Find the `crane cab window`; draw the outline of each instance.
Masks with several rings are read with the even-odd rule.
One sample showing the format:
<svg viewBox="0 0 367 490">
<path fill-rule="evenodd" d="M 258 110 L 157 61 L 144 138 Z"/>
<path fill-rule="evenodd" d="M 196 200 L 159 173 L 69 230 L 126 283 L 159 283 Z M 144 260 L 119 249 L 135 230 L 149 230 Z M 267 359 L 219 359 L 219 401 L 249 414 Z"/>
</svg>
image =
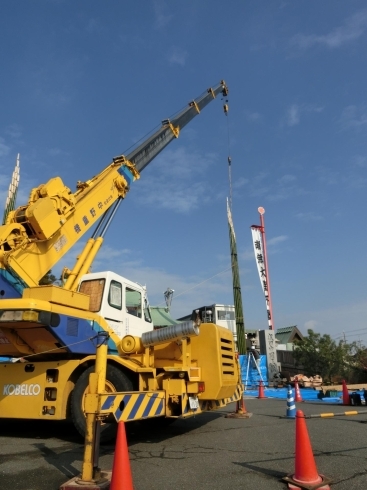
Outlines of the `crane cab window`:
<svg viewBox="0 0 367 490">
<path fill-rule="evenodd" d="M 141 293 L 137 291 L 127 287 L 126 286 L 125 297 L 126 310 L 128 314 L 141 318 L 142 316 Z"/>
<path fill-rule="evenodd" d="M 122 308 L 122 286 L 119 282 L 112 280 L 110 284 L 108 299 L 108 304 L 114 308 L 121 310 Z"/>
<path fill-rule="evenodd" d="M 218 310 L 218 320 L 235 320 L 235 312 L 232 310 Z"/>
<path fill-rule="evenodd" d="M 89 310 L 92 312 L 100 312 L 105 283 L 105 279 L 95 279 L 93 280 L 87 280 L 82 282 L 80 286 L 79 291 L 90 296 L 90 305 Z"/>
</svg>

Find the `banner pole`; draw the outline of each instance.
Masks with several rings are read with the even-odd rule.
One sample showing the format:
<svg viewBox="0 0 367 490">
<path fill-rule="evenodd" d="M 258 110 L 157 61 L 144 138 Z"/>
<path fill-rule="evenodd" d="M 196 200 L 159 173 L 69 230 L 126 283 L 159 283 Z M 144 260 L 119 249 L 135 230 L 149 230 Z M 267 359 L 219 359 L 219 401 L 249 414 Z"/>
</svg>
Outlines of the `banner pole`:
<svg viewBox="0 0 367 490">
<path fill-rule="evenodd" d="M 260 215 L 260 225 L 252 225 L 251 227 L 253 234 L 255 257 L 257 261 L 257 265 L 261 283 L 265 298 L 268 318 L 268 326 L 269 330 L 274 330 L 273 316 L 270 285 L 270 279 L 268 267 L 266 244 L 264 217 L 265 209 L 259 206 L 258 211 Z M 256 231 L 261 234 L 255 240 Z"/>
<path fill-rule="evenodd" d="M 272 303 L 271 297 L 270 280 L 268 263 L 267 256 L 266 240 L 265 233 L 265 228 L 264 217 L 265 209 L 259 206 L 258 211 L 260 215 L 260 230 L 262 238 L 263 246 L 264 263 L 266 271 L 268 298 L 270 315 L 269 324 L 269 329 L 274 331 L 274 325 Z"/>
</svg>

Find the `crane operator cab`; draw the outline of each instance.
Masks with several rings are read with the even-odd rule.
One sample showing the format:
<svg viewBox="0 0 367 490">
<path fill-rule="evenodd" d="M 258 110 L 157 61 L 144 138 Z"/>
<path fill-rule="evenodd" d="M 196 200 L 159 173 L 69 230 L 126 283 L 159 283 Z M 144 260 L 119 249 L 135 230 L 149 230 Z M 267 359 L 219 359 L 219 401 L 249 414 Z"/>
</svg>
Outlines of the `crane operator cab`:
<svg viewBox="0 0 367 490">
<path fill-rule="evenodd" d="M 133 282 L 111 271 L 95 273 L 86 274 L 82 277 L 79 288 L 79 292 L 86 294 L 90 296 L 90 305 L 89 310 L 104 317 L 108 324 L 121 339 L 126 335 L 140 336 L 145 332 L 153 330 L 153 325 L 145 286 Z"/>
</svg>

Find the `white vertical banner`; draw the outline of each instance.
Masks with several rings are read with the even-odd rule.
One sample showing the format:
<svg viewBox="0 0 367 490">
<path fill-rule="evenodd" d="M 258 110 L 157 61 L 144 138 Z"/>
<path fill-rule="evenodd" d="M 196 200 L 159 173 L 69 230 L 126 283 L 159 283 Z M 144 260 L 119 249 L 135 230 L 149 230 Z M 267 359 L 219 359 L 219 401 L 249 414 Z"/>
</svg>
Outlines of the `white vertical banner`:
<svg viewBox="0 0 367 490">
<path fill-rule="evenodd" d="M 267 272 L 265 265 L 264 255 L 260 229 L 257 227 L 251 227 L 253 242 L 255 257 L 261 285 L 264 293 L 266 304 L 268 323 L 269 328 L 272 329 L 272 322 L 269 297 Z"/>
</svg>

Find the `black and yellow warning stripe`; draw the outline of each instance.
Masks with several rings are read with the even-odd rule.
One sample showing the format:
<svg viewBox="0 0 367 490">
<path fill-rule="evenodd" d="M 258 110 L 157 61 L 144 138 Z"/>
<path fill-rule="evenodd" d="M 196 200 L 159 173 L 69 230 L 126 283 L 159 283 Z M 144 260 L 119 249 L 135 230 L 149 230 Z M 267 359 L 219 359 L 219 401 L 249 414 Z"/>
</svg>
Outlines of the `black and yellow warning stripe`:
<svg viewBox="0 0 367 490">
<path fill-rule="evenodd" d="M 152 392 L 138 392 L 120 393 L 105 395 L 100 395 L 100 414 L 112 414 L 116 420 L 125 422 L 142 419 L 162 416 L 166 414 L 166 402 L 165 397 L 166 395 L 164 391 L 156 391 Z M 181 399 L 181 404 L 182 416 L 186 417 L 207 411 L 218 409 L 224 407 L 230 403 L 237 401 L 241 398 L 243 391 L 243 384 L 238 384 L 234 394 L 230 397 L 225 398 L 218 400 L 199 400 L 199 409 L 191 409 L 189 400 L 190 394 L 183 393 Z"/>
<path fill-rule="evenodd" d="M 230 397 L 225 398 L 218 400 L 201 400 L 199 397 L 199 408 L 195 409 L 191 409 L 190 405 L 189 394 L 185 393 L 182 396 L 182 417 L 188 417 L 192 415 L 198 414 L 206 411 L 219 409 L 224 407 L 230 403 L 237 401 L 240 399 L 244 390 L 244 386 L 242 384 L 238 384 L 236 388 L 235 393 Z"/>
<path fill-rule="evenodd" d="M 348 411 L 337 413 L 326 413 L 314 414 L 306 416 L 304 417 L 307 418 L 328 418 L 336 416 L 350 416 L 362 414 L 367 414 L 367 411 L 365 410 L 361 410 L 363 411 Z"/>
<path fill-rule="evenodd" d="M 112 413 L 117 421 L 122 421 L 126 422 L 136 420 L 154 417 L 165 415 L 165 391 L 155 391 L 153 392 L 133 392 L 120 394 L 102 395 L 101 398 L 101 414 Z"/>
</svg>

